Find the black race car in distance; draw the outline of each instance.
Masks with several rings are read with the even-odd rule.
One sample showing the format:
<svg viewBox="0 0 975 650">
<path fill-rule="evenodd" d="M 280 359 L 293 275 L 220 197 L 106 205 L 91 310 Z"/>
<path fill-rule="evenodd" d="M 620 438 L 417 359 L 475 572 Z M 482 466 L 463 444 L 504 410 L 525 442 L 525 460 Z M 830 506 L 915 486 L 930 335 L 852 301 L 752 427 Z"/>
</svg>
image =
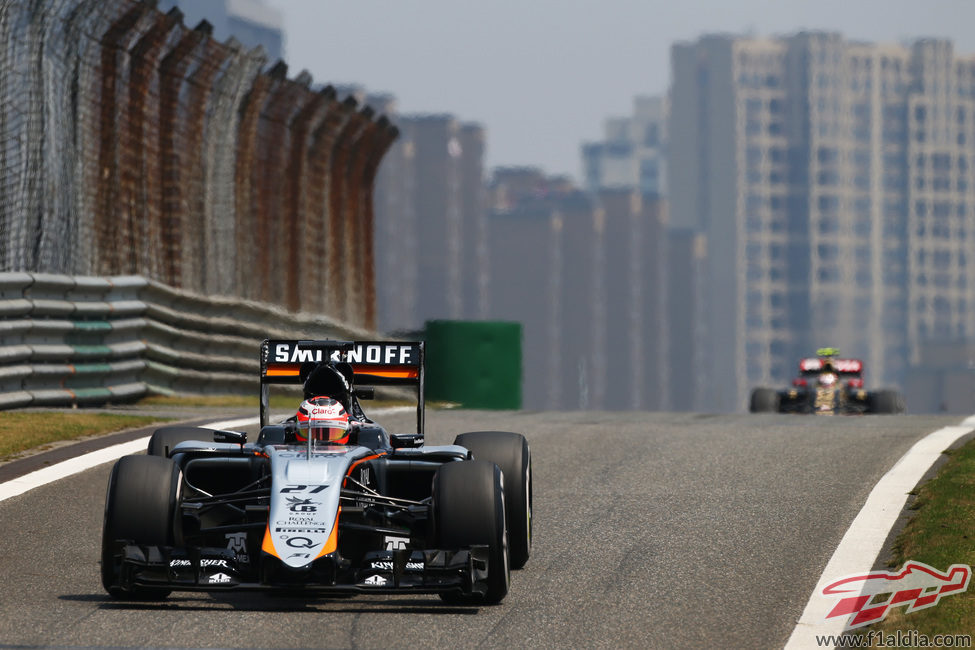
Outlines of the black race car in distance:
<svg viewBox="0 0 975 650">
<path fill-rule="evenodd" d="M 886 414 L 903 413 L 905 409 L 904 401 L 898 391 L 889 389 L 864 390 L 863 363 L 860 359 L 838 358 L 839 352 L 836 348 L 819 348 L 815 357 L 801 359 L 799 363 L 799 374 L 790 388 L 778 389 L 761 387 L 753 389 L 748 409 L 753 413 L 771 412 L 830 415 L 841 414 Z"/>
</svg>

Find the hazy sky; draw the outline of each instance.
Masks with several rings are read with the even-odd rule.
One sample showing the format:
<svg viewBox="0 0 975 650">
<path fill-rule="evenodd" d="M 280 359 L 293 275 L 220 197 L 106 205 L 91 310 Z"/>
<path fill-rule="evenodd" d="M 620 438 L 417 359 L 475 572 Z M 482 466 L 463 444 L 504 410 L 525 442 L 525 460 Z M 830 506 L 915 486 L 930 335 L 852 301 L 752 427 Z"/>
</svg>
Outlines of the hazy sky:
<svg viewBox="0 0 975 650">
<path fill-rule="evenodd" d="M 670 83 L 670 45 L 715 32 L 764 36 L 788 35 L 804 29 L 829 29 L 852 39 L 879 42 L 905 42 L 921 37 L 951 38 L 957 55 L 975 55 L 975 0 L 547 0 L 266 0 L 283 12 L 289 77 L 307 68 L 317 83 L 358 84 L 371 93 L 390 93 L 396 97 L 399 113 L 450 113 L 464 122 L 477 122 L 487 129 L 487 166 L 532 164 L 551 174 L 562 173 L 581 179 L 580 144 L 601 139 L 604 118 L 630 114 L 635 95 L 665 93 Z"/>
</svg>

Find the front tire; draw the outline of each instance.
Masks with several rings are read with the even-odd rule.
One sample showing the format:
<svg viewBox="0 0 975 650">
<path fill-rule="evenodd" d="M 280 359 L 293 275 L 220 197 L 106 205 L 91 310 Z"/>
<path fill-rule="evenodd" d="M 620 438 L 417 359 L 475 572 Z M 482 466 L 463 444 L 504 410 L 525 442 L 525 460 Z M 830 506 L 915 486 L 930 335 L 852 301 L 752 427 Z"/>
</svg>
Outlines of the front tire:
<svg viewBox="0 0 975 650">
<path fill-rule="evenodd" d="M 172 449 L 179 443 L 187 441 L 196 441 L 209 442 L 213 440 L 213 430 L 199 427 L 172 426 L 157 429 L 150 438 L 147 449 L 147 454 L 151 456 L 167 457 L 171 456 Z"/>
<path fill-rule="evenodd" d="M 172 546 L 178 542 L 175 521 L 181 476 L 180 468 L 172 460 L 155 456 L 123 456 L 113 467 L 108 484 L 104 516 L 101 555 L 101 574 L 103 586 L 112 597 L 120 598 L 162 599 L 169 595 L 170 589 L 140 589 L 128 591 L 119 586 L 119 562 L 116 556 L 118 540 L 125 540 L 131 543 L 150 546 Z"/>
<path fill-rule="evenodd" d="M 455 549 L 477 545 L 488 545 L 488 565 L 487 590 L 484 595 L 474 594 L 442 593 L 441 598 L 448 603 L 469 605 L 498 603 L 507 595 L 510 581 L 510 569 L 505 519 L 503 480 L 500 468 L 490 461 L 467 461 L 447 462 L 439 468 L 433 479 L 434 527 L 438 549 Z"/>
<path fill-rule="evenodd" d="M 530 556 L 532 545 L 532 470 L 530 448 L 525 437 L 518 433 L 499 431 L 479 431 L 460 434 L 455 439 L 454 444 L 467 448 L 475 460 L 485 460 L 495 463 L 501 469 L 504 478 L 505 510 L 507 524 L 511 569 L 522 569 Z"/>
<path fill-rule="evenodd" d="M 870 395 L 868 401 L 870 408 L 870 412 L 878 414 L 898 414 L 906 412 L 903 398 L 897 390 L 883 389 L 875 392 Z"/>
</svg>

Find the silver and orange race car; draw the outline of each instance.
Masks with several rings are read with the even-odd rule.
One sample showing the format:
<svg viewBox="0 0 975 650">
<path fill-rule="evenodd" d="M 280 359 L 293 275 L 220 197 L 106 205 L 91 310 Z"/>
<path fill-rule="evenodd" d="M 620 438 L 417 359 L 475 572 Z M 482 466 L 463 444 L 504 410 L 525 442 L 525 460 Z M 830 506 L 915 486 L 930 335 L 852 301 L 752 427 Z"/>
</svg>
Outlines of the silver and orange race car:
<svg viewBox="0 0 975 650">
<path fill-rule="evenodd" d="M 839 358 L 839 350 L 835 348 L 819 348 L 816 357 L 803 358 L 799 362 L 799 372 L 791 387 L 784 389 L 758 387 L 752 391 L 749 406 L 750 412 L 808 413 L 829 415 L 840 414 L 885 414 L 902 413 L 905 409 L 903 398 L 896 390 L 884 389 L 871 391 L 864 388 L 863 371 L 863 361 L 851 358 Z"/>
<path fill-rule="evenodd" d="M 285 341 L 268 339 L 261 347 L 260 433 L 252 443 L 244 432 L 168 426 L 154 432 L 145 455 L 124 456 L 112 468 L 106 497 L 101 557 L 101 582 L 112 597 L 136 599 L 163 599 L 173 591 L 284 590 L 324 595 L 364 593 L 437 594 L 446 602 L 463 604 L 498 603 L 508 594 L 510 570 L 525 566 L 532 548 L 532 472 L 530 447 L 522 434 L 494 431 L 462 432 L 451 445 L 424 445 L 424 342 Z M 339 441 L 322 438 L 303 428 L 299 417 L 269 424 L 269 388 L 276 384 L 302 384 L 306 395 L 329 395 L 341 404 L 349 422 L 346 435 Z M 376 385 L 412 386 L 417 390 L 416 432 L 392 434 L 365 416 L 359 400 L 373 397 Z"/>
</svg>

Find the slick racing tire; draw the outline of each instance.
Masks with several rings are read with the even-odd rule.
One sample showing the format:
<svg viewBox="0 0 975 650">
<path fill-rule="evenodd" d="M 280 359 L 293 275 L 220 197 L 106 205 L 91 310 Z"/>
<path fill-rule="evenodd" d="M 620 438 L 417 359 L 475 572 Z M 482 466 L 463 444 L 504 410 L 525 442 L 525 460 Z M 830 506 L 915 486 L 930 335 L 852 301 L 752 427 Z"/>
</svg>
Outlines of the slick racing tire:
<svg viewBox="0 0 975 650">
<path fill-rule="evenodd" d="M 898 391 L 886 389 L 876 391 L 869 396 L 869 412 L 879 414 L 897 414 L 905 412 L 903 400 Z"/>
<path fill-rule="evenodd" d="M 532 541 L 532 472 L 530 448 L 524 436 L 517 433 L 498 431 L 477 431 L 458 435 L 453 444 L 468 448 L 475 460 L 486 460 L 497 464 L 503 473 L 505 505 L 511 569 L 520 569 L 524 567 L 531 553 Z"/>
<path fill-rule="evenodd" d="M 507 594 L 510 581 L 510 568 L 505 523 L 504 496 L 501 470 L 493 462 L 473 460 L 448 462 L 439 468 L 433 479 L 433 516 L 437 549 L 455 549 L 485 544 L 488 548 L 487 587 L 485 594 L 461 594 L 454 592 L 440 594 L 444 601 L 453 604 L 477 605 L 499 603 Z"/>
<path fill-rule="evenodd" d="M 119 562 L 116 556 L 118 540 L 126 540 L 131 543 L 152 546 L 172 546 L 179 542 L 175 521 L 178 504 L 181 473 L 177 464 L 170 459 L 154 456 L 134 455 L 123 457 L 116 462 L 110 475 L 106 496 L 101 553 L 101 574 L 103 586 L 110 595 L 117 598 L 162 599 L 169 595 L 170 589 L 142 589 L 127 591 L 119 585 Z"/>
<path fill-rule="evenodd" d="M 169 457 L 172 449 L 181 442 L 192 441 L 213 442 L 213 430 L 199 427 L 172 426 L 156 429 L 150 439 L 147 449 L 147 454 L 151 456 Z"/>
<path fill-rule="evenodd" d="M 774 412 L 778 412 L 780 405 L 780 399 L 777 391 L 769 388 L 755 388 L 751 394 L 749 409 L 751 413 Z"/>
</svg>

